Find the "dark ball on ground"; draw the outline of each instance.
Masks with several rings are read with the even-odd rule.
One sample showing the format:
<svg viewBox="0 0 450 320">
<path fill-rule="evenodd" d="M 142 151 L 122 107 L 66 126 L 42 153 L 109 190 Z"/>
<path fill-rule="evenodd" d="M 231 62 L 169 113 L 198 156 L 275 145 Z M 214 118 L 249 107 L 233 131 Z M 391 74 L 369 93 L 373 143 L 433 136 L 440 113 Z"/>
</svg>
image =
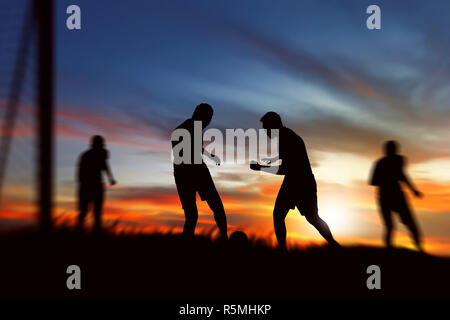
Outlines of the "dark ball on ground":
<svg viewBox="0 0 450 320">
<path fill-rule="evenodd" d="M 246 246 L 249 244 L 249 240 L 246 234 L 242 231 L 234 231 L 230 236 L 229 240 L 233 245 Z"/>
</svg>

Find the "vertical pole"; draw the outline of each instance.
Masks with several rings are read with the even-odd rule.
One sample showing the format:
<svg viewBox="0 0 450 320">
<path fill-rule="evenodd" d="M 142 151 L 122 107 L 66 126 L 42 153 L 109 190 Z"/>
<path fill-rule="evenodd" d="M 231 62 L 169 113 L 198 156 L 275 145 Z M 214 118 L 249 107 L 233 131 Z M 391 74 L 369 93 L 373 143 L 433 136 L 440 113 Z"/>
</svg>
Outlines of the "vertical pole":
<svg viewBox="0 0 450 320">
<path fill-rule="evenodd" d="M 40 225 L 42 232 L 50 232 L 52 228 L 53 170 L 53 131 L 54 127 L 53 118 L 53 36 L 53 0 L 34 0 L 36 12 L 39 43 L 38 56 L 38 94 L 37 98 L 38 104 L 38 156 L 39 166 L 38 170 L 39 198 L 39 213 Z"/>
<path fill-rule="evenodd" d="M 34 19 L 33 5 L 26 8 L 20 39 L 20 44 L 18 48 L 10 90 L 7 102 L 0 147 L 0 207 L 2 202 L 3 188 L 8 160 L 11 146 L 11 142 L 14 134 L 13 131 L 14 130 L 18 112 L 18 107 L 24 83 L 24 78 L 27 67 L 27 61 L 30 49 L 30 44 L 32 37 L 32 30 Z"/>
</svg>

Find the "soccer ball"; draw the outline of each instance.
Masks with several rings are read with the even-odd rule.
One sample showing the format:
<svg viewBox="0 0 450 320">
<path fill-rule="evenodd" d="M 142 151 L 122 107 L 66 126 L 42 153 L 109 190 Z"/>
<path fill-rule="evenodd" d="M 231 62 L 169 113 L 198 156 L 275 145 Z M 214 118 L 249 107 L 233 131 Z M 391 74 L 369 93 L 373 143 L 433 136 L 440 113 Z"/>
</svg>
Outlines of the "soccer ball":
<svg viewBox="0 0 450 320">
<path fill-rule="evenodd" d="M 242 231 L 236 231 L 231 234 L 229 239 L 230 241 L 233 245 L 246 246 L 249 244 L 249 240 L 246 234 Z"/>
</svg>

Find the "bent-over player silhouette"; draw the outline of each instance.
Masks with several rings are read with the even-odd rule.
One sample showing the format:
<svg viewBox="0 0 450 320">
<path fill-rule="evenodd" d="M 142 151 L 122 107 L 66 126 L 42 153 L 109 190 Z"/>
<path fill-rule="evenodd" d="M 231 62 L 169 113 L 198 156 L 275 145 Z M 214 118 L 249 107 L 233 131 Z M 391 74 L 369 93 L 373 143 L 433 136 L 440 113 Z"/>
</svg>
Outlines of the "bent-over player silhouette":
<svg viewBox="0 0 450 320">
<path fill-rule="evenodd" d="M 305 145 L 303 139 L 290 129 L 284 126 L 279 115 L 274 112 L 268 112 L 260 120 L 269 137 L 273 136 L 271 130 L 278 129 L 279 149 L 279 155 L 273 158 L 261 159 L 266 162 L 270 163 L 281 159 L 281 165 L 277 166 L 269 165 L 261 165 L 257 163 L 251 163 L 249 167 L 253 170 L 261 170 L 267 172 L 285 176 L 277 197 L 273 211 L 273 215 L 275 232 L 279 245 L 282 250 L 286 250 L 286 233 L 285 218 L 290 209 L 297 207 L 300 212 L 319 232 L 332 246 L 340 246 L 333 237 L 328 225 L 318 216 L 317 197 L 317 188 L 315 178 L 312 172 Z"/>
<path fill-rule="evenodd" d="M 174 154 L 174 176 L 177 189 L 179 196 L 185 215 L 185 221 L 183 233 L 186 237 L 193 237 L 198 218 L 198 212 L 196 202 L 196 193 L 198 192 L 202 201 L 206 201 L 213 212 L 222 239 L 227 239 L 227 222 L 225 212 L 222 201 L 213 181 L 208 168 L 203 161 L 203 154 L 216 162 L 216 165 L 220 165 L 220 158 L 209 153 L 203 149 L 203 135 L 202 130 L 208 126 L 211 121 L 213 114 L 213 109 L 209 104 L 201 103 L 196 108 L 191 118 L 185 121 L 177 127 L 174 131 L 179 130 L 187 132 L 190 138 L 187 144 L 182 138 L 177 141 L 172 140 L 172 149 L 176 148 L 179 143 L 183 143 L 188 148 L 180 150 L 179 154 Z M 195 122 L 200 126 L 200 131 L 197 137 L 194 133 Z M 181 159 L 185 156 L 184 152 L 190 153 L 186 160 L 176 161 Z"/>
<path fill-rule="evenodd" d="M 400 217 L 402 222 L 407 226 L 411 233 L 419 250 L 423 251 L 420 233 L 405 196 L 399 182 L 402 182 L 407 185 L 416 197 L 422 197 L 422 193 L 418 191 L 404 172 L 404 167 L 406 158 L 398 154 L 398 143 L 394 141 L 387 141 L 384 146 L 385 156 L 376 162 L 370 181 L 371 185 L 378 187 L 378 202 L 381 214 L 386 228 L 385 233 L 385 244 L 389 249 L 391 246 L 391 240 L 394 227 L 392 219 L 392 211 L 397 212 Z"/>
<path fill-rule="evenodd" d="M 103 137 L 97 135 L 92 137 L 91 144 L 91 148 L 83 153 L 79 160 L 77 178 L 79 185 L 78 195 L 79 205 L 79 215 L 78 228 L 82 229 L 84 220 L 87 214 L 89 205 L 93 204 L 95 222 L 93 230 L 97 232 L 101 230 L 101 218 L 104 199 L 104 187 L 102 173 L 105 172 L 109 179 L 111 185 L 116 184 L 108 164 L 108 158 L 109 154 L 105 147 L 105 143 Z"/>
</svg>

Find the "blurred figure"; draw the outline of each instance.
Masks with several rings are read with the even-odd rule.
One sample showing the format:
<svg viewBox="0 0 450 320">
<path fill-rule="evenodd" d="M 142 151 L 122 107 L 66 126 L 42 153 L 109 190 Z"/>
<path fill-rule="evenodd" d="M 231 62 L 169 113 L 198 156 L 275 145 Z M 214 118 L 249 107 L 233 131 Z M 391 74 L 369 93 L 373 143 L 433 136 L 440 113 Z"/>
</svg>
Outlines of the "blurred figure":
<svg viewBox="0 0 450 320">
<path fill-rule="evenodd" d="M 267 172 L 285 176 L 277 197 L 273 211 L 273 215 L 275 232 L 279 246 L 282 250 L 286 250 L 286 233 L 285 218 L 290 209 L 297 207 L 300 212 L 319 232 L 327 241 L 331 245 L 339 247 L 339 245 L 335 240 L 326 222 L 321 219 L 318 214 L 317 197 L 317 188 L 315 178 L 312 172 L 306 148 L 303 139 L 290 129 L 284 126 L 279 115 L 274 112 L 268 112 L 261 119 L 263 127 L 267 132 L 267 134 L 271 139 L 273 135 L 272 130 L 278 130 L 279 148 L 279 155 L 273 158 L 261 159 L 268 164 L 281 159 L 281 165 L 277 166 L 265 165 L 261 165 L 255 162 L 250 164 L 250 168 L 257 171 L 261 170 Z"/>
<path fill-rule="evenodd" d="M 95 222 L 94 227 L 94 231 L 97 232 L 101 230 L 101 219 L 104 196 L 103 171 L 107 174 L 111 186 L 116 184 L 108 164 L 109 151 L 105 149 L 104 138 L 98 135 L 92 137 L 91 144 L 91 148 L 83 153 L 80 158 L 78 165 L 78 175 L 79 191 L 78 195 L 79 205 L 79 215 L 78 228 L 82 229 L 84 220 L 87 214 L 89 205 L 93 204 Z"/>
<path fill-rule="evenodd" d="M 385 156 L 376 162 L 372 175 L 370 183 L 372 185 L 378 187 L 378 200 L 379 206 L 386 229 L 385 234 L 385 243 L 388 248 L 392 246 L 391 242 L 392 232 L 394 228 L 392 218 L 392 211 L 397 212 L 403 223 L 407 226 L 411 233 L 419 250 L 423 251 L 421 236 L 414 218 L 399 182 L 403 182 L 413 193 L 417 197 L 422 197 L 422 193 L 418 191 L 404 172 L 404 165 L 406 162 L 406 158 L 398 154 L 399 147 L 397 142 L 393 141 L 387 141 L 384 146 Z"/>
<path fill-rule="evenodd" d="M 206 201 L 213 212 L 215 220 L 220 232 L 221 238 L 224 240 L 228 239 L 227 232 L 227 222 L 225 212 L 222 201 L 219 194 L 216 189 L 208 168 L 203 161 L 204 155 L 216 162 L 216 165 L 220 165 L 220 158 L 207 152 L 203 147 L 203 135 L 202 130 L 206 128 L 211 121 L 213 114 L 213 109 L 209 104 L 203 103 L 197 106 L 191 118 L 186 120 L 175 129 L 172 135 L 173 138 L 178 132 L 187 134 L 176 141 L 172 138 L 172 147 L 174 151 L 174 176 L 177 189 L 185 215 L 185 221 L 183 234 L 188 237 L 193 237 L 198 217 L 198 212 L 196 204 L 196 193 L 198 192 L 202 201 Z"/>
</svg>

